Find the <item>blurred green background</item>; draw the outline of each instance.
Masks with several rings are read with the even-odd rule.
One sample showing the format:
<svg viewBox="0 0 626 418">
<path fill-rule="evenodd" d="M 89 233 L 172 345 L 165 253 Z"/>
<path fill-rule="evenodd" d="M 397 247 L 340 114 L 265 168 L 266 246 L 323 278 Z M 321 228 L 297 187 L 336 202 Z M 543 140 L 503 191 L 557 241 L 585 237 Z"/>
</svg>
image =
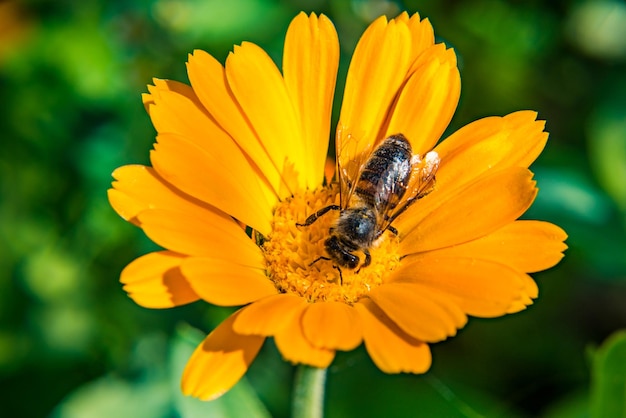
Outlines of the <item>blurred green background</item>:
<svg viewBox="0 0 626 418">
<path fill-rule="evenodd" d="M 299 10 L 323 12 L 335 22 L 342 45 L 339 92 L 355 42 L 369 22 L 380 14 L 395 15 L 401 10 L 418 11 L 432 21 L 438 38 L 457 50 L 464 89 L 451 130 L 486 115 L 503 115 L 518 109 L 536 109 L 551 134 L 547 149 L 533 166 L 541 193 L 526 217 L 550 220 L 569 233 L 567 257 L 557 268 L 536 275 L 541 298 L 525 312 L 494 320 L 474 320 L 454 338 L 433 346 L 434 366 L 427 376 L 386 376 L 375 368 L 362 348 L 338 355 L 328 374 L 326 411 L 328 417 L 384 416 L 389 417 L 557 417 L 622 416 L 626 407 L 626 336 L 615 333 L 626 325 L 626 2 L 613 0 L 577 1 L 430 0 L 398 2 L 377 0 L 331 1 L 210 0 L 76 1 L 0 1 L 0 417 L 119 418 L 288 416 L 293 368 L 284 363 L 269 340 L 243 382 L 217 402 L 208 404 L 181 397 L 178 384 L 182 367 L 198 340 L 230 312 L 201 302 L 164 312 L 137 307 L 124 293 L 117 277 L 126 263 L 154 248 L 139 230 L 121 220 L 109 206 L 105 196 L 114 168 L 127 163 L 146 163 L 155 134 L 139 97 L 153 77 L 187 80 L 184 63 L 192 49 L 205 49 L 223 62 L 232 45 L 248 39 L 263 46 L 279 63 L 286 26 Z"/>
</svg>

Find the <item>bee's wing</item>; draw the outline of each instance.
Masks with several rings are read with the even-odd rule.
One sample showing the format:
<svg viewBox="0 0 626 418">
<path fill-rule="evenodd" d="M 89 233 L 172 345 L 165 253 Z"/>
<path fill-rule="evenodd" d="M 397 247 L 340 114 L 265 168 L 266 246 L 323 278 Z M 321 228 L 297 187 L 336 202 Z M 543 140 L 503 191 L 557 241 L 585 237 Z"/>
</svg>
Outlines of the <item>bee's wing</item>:
<svg viewBox="0 0 626 418">
<path fill-rule="evenodd" d="M 431 192 L 435 186 L 435 177 L 440 161 L 438 154 L 433 151 L 426 153 L 422 159 L 417 154 L 412 158 L 411 165 L 411 175 L 406 186 L 406 193 L 398 203 L 389 198 L 386 207 L 380 208 L 379 230 L 381 234 L 388 228 L 395 219 L 411 205 Z M 390 190 L 390 196 L 396 195 L 396 190 Z M 387 187 L 394 187 L 397 185 L 393 184 Z"/>
<path fill-rule="evenodd" d="M 356 188 L 357 183 L 364 166 L 372 152 L 375 144 L 374 142 L 364 142 L 357 137 L 344 126 L 340 122 L 337 129 L 336 141 L 335 145 L 336 149 L 336 171 L 340 188 L 340 204 L 342 209 L 346 208 Z"/>
</svg>

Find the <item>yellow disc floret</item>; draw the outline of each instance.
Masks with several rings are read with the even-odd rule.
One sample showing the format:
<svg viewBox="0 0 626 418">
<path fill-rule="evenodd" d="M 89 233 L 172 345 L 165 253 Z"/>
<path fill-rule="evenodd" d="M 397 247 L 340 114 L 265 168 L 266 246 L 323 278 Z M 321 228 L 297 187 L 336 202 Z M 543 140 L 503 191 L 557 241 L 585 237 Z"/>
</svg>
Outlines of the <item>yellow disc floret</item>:
<svg viewBox="0 0 626 418">
<path fill-rule="evenodd" d="M 324 244 L 329 237 L 329 229 L 339 215 L 339 211 L 331 211 L 322 216 L 309 226 L 297 225 L 303 223 L 308 216 L 327 206 L 339 204 L 338 188 L 333 185 L 312 191 L 306 191 L 296 194 L 280 203 L 274 213 L 272 234 L 265 239 L 262 245 L 267 262 L 267 274 L 281 292 L 298 294 L 311 302 L 322 301 L 338 301 L 353 304 L 372 289 L 382 284 L 384 277 L 399 264 L 398 237 L 389 231 L 385 232 L 370 249 L 372 260 L 370 265 L 360 269 L 350 270 L 345 268 L 339 269 L 327 256 Z M 364 254 L 358 250 L 356 254 L 363 260 Z"/>
</svg>

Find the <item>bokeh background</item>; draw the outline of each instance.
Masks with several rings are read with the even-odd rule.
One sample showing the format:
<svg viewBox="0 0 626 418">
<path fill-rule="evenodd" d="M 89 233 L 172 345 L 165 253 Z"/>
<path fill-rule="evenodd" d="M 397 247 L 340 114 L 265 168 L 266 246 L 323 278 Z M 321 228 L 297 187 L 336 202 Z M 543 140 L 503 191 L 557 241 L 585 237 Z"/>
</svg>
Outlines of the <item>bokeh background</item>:
<svg viewBox="0 0 626 418">
<path fill-rule="evenodd" d="M 326 410 L 328 417 L 384 416 L 389 417 L 568 417 L 613 416 L 624 403 L 626 368 L 624 336 L 617 331 L 626 328 L 626 2 L 613 0 L 506 1 L 502 0 L 391 1 L 149 0 L 130 2 L 123 0 L 0 1 L 0 417 L 101 418 L 174 418 L 289 415 L 293 367 L 283 362 L 270 340 L 264 347 L 243 382 L 217 402 L 209 404 L 182 397 L 178 388 L 182 367 L 197 341 L 231 311 L 198 303 L 164 312 L 139 308 L 124 293 L 118 281 L 120 271 L 131 259 L 155 249 L 139 230 L 119 219 L 105 198 L 114 168 L 129 163 L 146 163 L 155 134 L 139 97 L 153 77 L 187 81 L 184 64 L 188 53 L 200 47 L 223 61 L 233 45 L 246 40 L 262 45 L 278 63 L 288 22 L 301 10 L 323 12 L 335 21 L 342 49 L 337 104 L 353 47 L 367 24 L 381 13 L 393 17 L 403 9 L 429 17 L 439 38 L 457 51 L 462 77 L 462 98 L 450 130 L 487 115 L 503 115 L 519 109 L 536 109 L 551 134 L 547 149 L 533 166 L 541 192 L 526 217 L 554 221 L 569 233 L 569 249 L 563 262 L 554 269 L 536 275 L 541 298 L 525 312 L 496 320 L 473 319 L 455 338 L 433 346 L 434 366 L 427 376 L 387 376 L 378 371 L 362 348 L 338 355 L 328 374 Z"/>
</svg>

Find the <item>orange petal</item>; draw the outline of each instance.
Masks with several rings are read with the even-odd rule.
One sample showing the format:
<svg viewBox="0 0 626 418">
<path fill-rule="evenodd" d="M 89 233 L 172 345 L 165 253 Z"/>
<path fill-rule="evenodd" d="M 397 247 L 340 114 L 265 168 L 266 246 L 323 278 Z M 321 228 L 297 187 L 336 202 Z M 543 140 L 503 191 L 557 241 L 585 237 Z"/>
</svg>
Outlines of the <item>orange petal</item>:
<svg viewBox="0 0 626 418">
<path fill-rule="evenodd" d="M 210 204 L 266 235 L 271 231 L 270 221 L 273 207 L 276 202 L 270 202 L 260 188 L 258 178 L 239 150 L 228 153 L 228 147 L 216 148 L 214 153 L 196 146 L 194 142 L 188 140 L 181 136 L 172 134 L 160 134 L 155 149 L 151 154 L 151 161 L 155 169 L 162 177 L 182 191 L 202 201 Z"/>
<path fill-rule="evenodd" d="M 403 255 L 427 251 L 464 243 L 484 236 L 512 222 L 525 212 L 532 203 L 537 192 L 531 172 L 524 168 L 511 167 L 494 172 L 489 172 L 463 189 L 446 190 L 436 185 L 436 190 L 412 206 L 397 219 L 395 227 L 402 233 L 401 250 Z"/>
<path fill-rule="evenodd" d="M 382 312 L 380 308 L 369 299 L 363 299 L 354 306 L 360 316 L 363 328 L 363 336 L 366 348 L 373 361 L 379 369 L 386 373 L 425 373 L 430 367 L 432 360 L 431 352 L 427 344 L 415 339 L 404 332 Z"/>
<path fill-rule="evenodd" d="M 154 99 L 152 95 L 148 93 L 142 93 L 141 98 L 142 96 L 142 102 L 144 105 L 146 112 L 149 113 L 151 106 L 154 105 Z"/>
<path fill-rule="evenodd" d="M 282 180 L 281 176 L 282 168 L 272 160 L 236 101 L 227 83 L 224 68 L 214 57 L 201 50 L 195 50 L 193 54 L 189 56 L 187 67 L 189 79 L 201 102 L 215 120 L 233 139 L 257 168 L 260 176 L 264 177 L 271 186 L 273 191 L 277 196 L 281 188 Z"/>
<path fill-rule="evenodd" d="M 272 336 L 290 324 L 294 320 L 295 316 L 301 314 L 307 303 L 302 297 L 292 294 L 286 294 L 282 293 L 260 299 L 246 307 L 242 310 L 234 324 L 235 331 L 243 335 L 255 335 Z"/>
<path fill-rule="evenodd" d="M 146 97 L 144 101 L 148 106 L 148 111 L 155 129 L 160 133 L 175 133 L 190 138 L 205 138 L 205 128 L 214 125 L 192 88 L 186 84 L 175 81 L 154 79 L 154 86 L 148 86 L 150 101 L 146 102 Z"/>
<path fill-rule="evenodd" d="M 305 153 L 309 157 L 303 160 L 307 187 L 312 190 L 321 184 L 330 135 L 331 112 L 339 59 L 339 43 L 335 29 L 331 21 L 323 14 L 318 18 L 314 13 L 309 16 L 301 12 L 292 22 L 286 34 L 283 61 L 283 71 L 286 88 L 300 120 L 300 129 L 303 136 Z"/>
<path fill-rule="evenodd" d="M 141 306 L 148 308 L 168 308 L 187 304 L 195 301 L 200 298 L 193 290 L 186 279 L 182 274 L 179 267 L 186 257 L 169 251 L 152 252 L 138 258 L 125 267 L 121 274 L 120 280 L 124 285 L 124 289 L 135 302 Z"/>
<path fill-rule="evenodd" d="M 398 22 L 401 21 L 408 25 L 411 36 L 411 62 L 414 62 L 421 54 L 424 51 L 434 44 L 434 32 L 432 26 L 427 18 L 420 21 L 420 14 L 415 13 L 409 17 L 408 12 L 403 12 L 393 20 Z"/>
<path fill-rule="evenodd" d="M 538 113 L 531 111 L 519 111 L 503 117 L 490 117 L 482 119 L 465 126 L 453 134 L 435 148 L 441 160 L 441 164 L 437 174 L 437 188 L 460 188 L 471 182 L 488 171 L 495 171 L 508 167 L 527 167 L 536 159 L 543 149 L 549 136 L 544 130 L 545 122 L 536 120 Z"/>
<path fill-rule="evenodd" d="M 255 190 L 263 194 L 262 199 L 268 201 L 272 206 L 277 200 L 277 196 L 266 182 L 264 176 L 262 180 L 258 167 L 251 165 L 239 147 L 228 134 L 210 116 L 192 89 L 185 84 L 159 80 L 155 80 L 155 86 L 149 88 L 154 97 L 154 106 L 150 106 L 150 114 L 156 129 L 161 134 L 172 134 L 184 138 L 189 142 L 237 172 L 239 176 L 247 179 Z"/>
<path fill-rule="evenodd" d="M 275 335 L 275 341 L 278 348 L 285 360 L 295 364 L 306 364 L 315 367 L 324 368 L 328 367 L 334 358 L 335 352 L 336 351 L 324 348 L 318 348 L 311 344 L 303 333 L 303 327 L 301 321 L 302 315 L 307 305 L 299 307 L 297 312 L 294 312 L 291 318 Z"/>
<path fill-rule="evenodd" d="M 138 217 L 144 231 L 155 243 L 175 252 L 193 256 L 215 257 L 254 268 L 263 269 L 265 265 L 264 258 L 261 251 L 232 218 L 216 211 L 206 211 L 201 218 L 187 213 L 163 209 L 149 209 L 140 213 Z"/>
<path fill-rule="evenodd" d="M 507 266 L 500 264 L 480 259 L 480 255 L 473 256 L 468 254 L 463 257 L 448 257 L 445 249 L 429 252 L 404 258 L 400 268 L 393 272 L 390 278 L 392 282 L 412 283 L 420 286 L 420 293 L 428 295 L 434 292 L 458 305 L 464 313 L 474 316 L 485 317 L 495 317 L 504 315 L 515 301 L 528 298 L 526 292 L 527 288 L 526 275 Z"/>
<path fill-rule="evenodd" d="M 191 395 L 204 400 L 212 400 L 222 395 L 238 382 L 245 373 L 260 349 L 265 339 L 264 337 L 254 336 L 243 336 L 238 334 L 232 329 L 232 325 L 236 318 L 237 312 L 227 319 L 208 335 L 202 344 L 197 347 L 187 364 L 182 377 L 182 390 L 185 395 Z"/>
<path fill-rule="evenodd" d="M 526 307 L 532 304 L 534 299 L 538 297 L 538 287 L 536 283 L 532 278 L 532 277 L 526 274 L 522 276 L 523 286 L 522 296 L 518 299 L 513 301 L 506 312 L 508 314 L 515 313 L 520 311 L 526 309 Z"/>
<path fill-rule="evenodd" d="M 486 236 L 460 245 L 438 250 L 442 257 L 466 257 L 477 258 L 507 265 L 519 271 L 531 273 L 547 269 L 557 264 L 562 258 L 567 245 L 563 242 L 567 237 L 566 233 L 556 225 L 546 222 L 538 221 L 522 220 L 508 224 Z"/>
<path fill-rule="evenodd" d="M 113 172 L 113 176 L 116 180 L 113 184 L 113 188 L 108 191 L 109 202 L 116 211 L 122 218 L 139 225 L 138 213 L 151 208 L 168 209 L 198 217 L 204 217 L 208 211 L 213 211 L 209 206 L 186 195 L 170 185 L 165 181 L 150 167 L 138 165 L 129 165 L 118 168 Z"/>
<path fill-rule="evenodd" d="M 226 76 L 232 92 L 243 112 L 277 167 L 285 180 L 289 180 L 291 187 L 305 187 L 304 180 L 306 166 L 305 161 L 307 157 L 299 121 L 299 117 L 288 93 L 284 81 L 280 72 L 266 52 L 252 43 L 244 42 L 241 46 L 235 47 L 234 52 L 229 55 L 226 61 Z M 284 178 L 290 162 L 293 164 L 297 175 L 291 178 Z M 321 181 L 322 171 L 319 175 L 318 185 Z"/>
<path fill-rule="evenodd" d="M 418 61 L 417 68 L 402 88 L 400 95 L 393 109 L 391 119 L 385 133 L 384 137 L 402 132 L 409 140 L 413 148 L 413 152 L 421 155 L 430 150 L 439 139 L 447 127 L 455 111 L 460 95 L 460 76 L 456 64 L 456 58 L 453 50 L 445 48 L 444 44 L 437 44 L 424 51 Z"/>
<path fill-rule="evenodd" d="M 324 175 L 326 183 L 326 184 L 330 184 L 335 174 L 336 164 L 334 159 L 330 157 L 326 159 L 324 171 Z"/>
<path fill-rule="evenodd" d="M 276 287 L 264 273 L 262 269 L 251 267 L 227 260 L 215 258 L 188 258 L 181 266 L 182 273 L 186 277 L 194 291 L 203 299 L 215 305 L 224 306 L 237 306 L 249 303 L 277 293 Z"/>
<path fill-rule="evenodd" d="M 322 348 L 335 349 L 347 351 L 355 348 L 362 342 L 362 331 L 359 316 L 352 307 L 340 302 L 319 302 L 317 303 L 309 304 L 302 317 L 302 326 L 306 337 L 314 346 Z"/>
<path fill-rule="evenodd" d="M 426 287 L 410 283 L 392 283 L 383 285 L 372 290 L 369 295 L 373 302 L 395 323 L 405 332 L 415 338 L 427 342 L 437 342 L 456 334 L 456 330 L 464 326 L 467 321 L 466 316 L 450 297 L 434 292 L 425 292 Z"/>
<path fill-rule="evenodd" d="M 154 109 L 153 105 L 156 105 L 157 102 L 162 101 L 161 92 L 166 91 L 170 91 L 184 96 L 191 100 L 198 109 L 202 111 L 202 105 L 199 101 L 193 89 L 188 85 L 179 81 L 163 79 L 153 78 L 153 84 L 147 86 L 149 93 L 142 94 L 142 101 L 148 112 L 148 115 Z"/>
<path fill-rule="evenodd" d="M 381 129 L 396 95 L 403 82 L 409 68 L 411 57 L 411 35 L 405 22 L 391 20 L 388 23 L 385 17 L 381 16 L 368 27 L 357 44 L 348 70 L 339 123 L 339 133 L 344 132 L 350 134 L 358 143 L 354 152 L 354 156 L 361 153 L 379 139 Z"/>
</svg>

